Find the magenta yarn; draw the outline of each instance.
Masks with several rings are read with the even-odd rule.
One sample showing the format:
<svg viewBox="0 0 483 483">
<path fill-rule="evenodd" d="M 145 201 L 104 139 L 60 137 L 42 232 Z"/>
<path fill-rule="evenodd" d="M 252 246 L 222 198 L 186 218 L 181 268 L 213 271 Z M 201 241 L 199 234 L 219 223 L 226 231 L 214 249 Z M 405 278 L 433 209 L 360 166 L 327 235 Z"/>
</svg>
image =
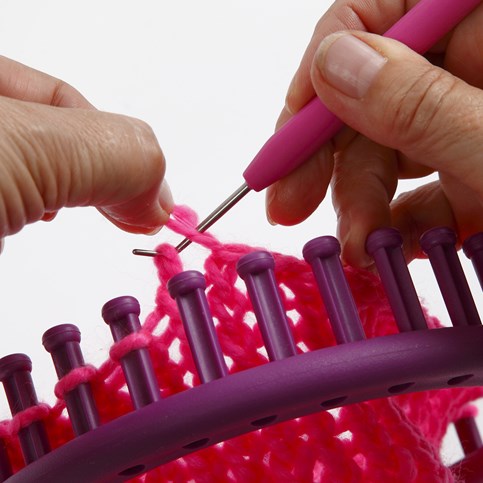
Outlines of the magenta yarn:
<svg viewBox="0 0 483 483">
<path fill-rule="evenodd" d="M 181 458 L 133 479 L 140 482 L 312 482 L 448 482 L 456 480 L 440 454 L 442 441 L 450 424 L 461 417 L 475 414 L 470 403 L 483 395 L 482 388 L 452 388 L 442 390 L 411 393 L 350 405 L 266 427 L 207 448 Z M 91 383 L 101 421 L 105 423 L 133 410 L 118 359 L 134 348 L 148 348 L 163 398 L 200 384 L 175 301 L 169 295 L 166 284 L 170 278 L 186 269 L 174 247 L 165 243 L 156 248 L 161 253 L 154 260 L 160 278 L 152 311 L 144 319 L 142 331 L 113 345 L 109 359 L 98 368 L 75 369 L 58 383 L 57 391 L 59 395 L 87 381 Z M 239 283 L 236 268 L 237 260 L 255 248 L 241 244 L 224 244 L 209 234 L 196 233 L 197 216 L 190 208 L 177 206 L 166 227 L 209 250 L 204 262 L 207 300 L 216 323 L 216 331 L 231 374 L 268 362 L 258 325 L 250 322 L 253 314 L 249 299 Z M 309 265 L 301 258 L 274 253 L 275 273 L 298 353 L 335 345 L 333 333 Z M 395 333 L 398 329 L 379 279 L 366 271 L 344 268 L 367 339 Z M 65 404 L 60 398 L 53 407 L 43 406 L 0 423 L 0 434 L 7 447 L 15 471 L 23 466 L 16 434 L 25 423 L 39 418 L 44 421 L 53 449 L 74 438 L 69 422 L 62 414 Z M 439 321 L 425 313 L 429 327 L 439 327 Z"/>
</svg>

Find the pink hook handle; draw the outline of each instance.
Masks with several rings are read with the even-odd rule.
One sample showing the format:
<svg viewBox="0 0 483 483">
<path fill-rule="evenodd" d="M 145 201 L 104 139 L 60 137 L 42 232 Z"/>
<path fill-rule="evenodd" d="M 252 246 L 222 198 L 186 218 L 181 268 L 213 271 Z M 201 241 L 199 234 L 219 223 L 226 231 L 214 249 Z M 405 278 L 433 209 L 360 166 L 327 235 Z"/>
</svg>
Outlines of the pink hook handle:
<svg viewBox="0 0 483 483">
<path fill-rule="evenodd" d="M 343 127 L 343 123 L 326 108 L 318 98 L 314 98 L 297 114 L 290 119 L 283 127 L 270 137 L 243 173 L 247 186 L 256 191 L 261 191 L 279 179 L 285 176 L 305 161 L 327 142 Z M 383 36 L 400 41 L 418 53 L 424 53 L 441 38 L 450 31 L 467 15 L 480 4 L 481 0 L 422 0 L 386 32 Z"/>
</svg>

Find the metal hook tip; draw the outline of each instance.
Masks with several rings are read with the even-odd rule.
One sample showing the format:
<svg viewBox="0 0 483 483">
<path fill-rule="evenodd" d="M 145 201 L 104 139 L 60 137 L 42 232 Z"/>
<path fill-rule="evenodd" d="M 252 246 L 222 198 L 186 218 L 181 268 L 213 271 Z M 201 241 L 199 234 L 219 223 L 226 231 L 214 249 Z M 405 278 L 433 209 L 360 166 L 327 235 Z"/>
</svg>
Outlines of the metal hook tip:
<svg viewBox="0 0 483 483">
<path fill-rule="evenodd" d="M 133 249 L 132 252 L 134 255 L 145 256 L 155 257 L 155 256 L 159 255 L 159 253 L 155 251 L 151 250 L 139 249 Z"/>
</svg>

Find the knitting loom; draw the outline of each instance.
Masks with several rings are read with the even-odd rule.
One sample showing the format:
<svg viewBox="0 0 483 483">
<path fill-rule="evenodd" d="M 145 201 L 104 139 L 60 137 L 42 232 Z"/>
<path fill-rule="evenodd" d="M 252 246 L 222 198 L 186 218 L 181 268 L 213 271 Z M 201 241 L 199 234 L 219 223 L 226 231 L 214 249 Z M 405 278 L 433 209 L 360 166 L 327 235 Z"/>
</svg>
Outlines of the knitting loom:
<svg viewBox="0 0 483 483">
<path fill-rule="evenodd" d="M 192 270 L 179 273 L 168 281 L 168 291 L 177 304 L 201 384 L 162 399 L 139 320 L 140 308 L 136 299 L 126 296 L 111 300 L 102 308 L 102 316 L 109 326 L 116 344 L 129 341 L 119 358 L 134 410 L 102 425 L 88 379 L 74 386 L 69 378 L 87 368 L 80 349 L 80 333 L 76 325 L 64 324 L 52 328 L 43 335 L 43 345 L 51 354 L 60 383 L 64 382 L 63 396 L 75 438 L 51 451 L 41 416 L 28 416 L 39 405 L 30 373 L 33 365 L 25 354 L 13 354 L 0 359 L 0 375 L 14 419 L 22 419 L 18 435 L 25 466 L 15 472 L 9 460 L 8 448 L 0 441 L 0 482 L 107 482 L 124 481 L 183 456 L 239 435 L 295 418 L 363 401 L 431 389 L 483 386 L 483 328 L 455 248 L 456 235 L 447 228 L 436 228 L 422 235 L 421 245 L 429 259 L 442 293 L 453 327 L 429 329 L 402 253 L 402 238 L 395 229 L 381 229 L 371 234 L 367 241 L 367 251 L 374 259 L 398 327 L 398 334 L 366 338 L 340 259 L 340 245 L 334 237 L 326 236 L 309 241 L 303 248 L 303 257 L 310 266 L 328 314 L 337 345 L 303 353 L 296 348 L 274 275 L 274 259 L 268 251 L 254 251 L 238 259 L 237 271 L 246 286 L 270 362 L 231 374 L 224 358 L 205 294 L 206 283 L 203 274 Z M 453 467 L 463 481 L 483 481 L 483 451 L 474 418 L 459 419 L 456 426 L 466 457 Z M 466 239 L 463 248 L 483 285 L 483 232 Z"/>
</svg>

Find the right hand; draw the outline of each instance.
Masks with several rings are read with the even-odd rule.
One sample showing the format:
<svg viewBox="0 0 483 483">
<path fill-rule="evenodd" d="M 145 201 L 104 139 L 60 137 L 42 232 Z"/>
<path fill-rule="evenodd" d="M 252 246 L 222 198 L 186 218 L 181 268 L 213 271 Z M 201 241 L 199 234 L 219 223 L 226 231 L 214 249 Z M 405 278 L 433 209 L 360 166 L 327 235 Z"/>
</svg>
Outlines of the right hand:
<svg viewBox="0 0 483 483">
<path fill-rule="evenodd" d="M 267 210 L 269 218 L 277 223 L 288 225 L 298 223 L 310 215 L 324 198 L 328 185 L 332 186 L 333 203 L 338 217 L 338 236 L 341 241 L 343 261 L 355 266 L 368 266 L 372 261 L 365 252 L 365 241 L 370 231 L 383 226 L 394 226 L 401 231 L 408 260 L 422 255 L 418 241 L 424 231 L 436 225 L 445 225 L 455 229 L 461 240 L 473 233 L 483 230 L 483 94 L 483 54 L 479 46 L 483 44 L 483 4 L 478 7 L 426 56 L 445 69 L 433 65 L 398 42 L 362 32 L 367 29 L 376 33 L 383 33 L 405 13 L 405 3 L 410 7 L 417 2 L 385 1 L 337 0 L 321 19 L 291 84 L 278 126 L 285 122 L 317 94 L 325 105 L 350 127 L 345 129 L 306 163 L 267 189 Z M 329 35 L 336 31 L 356 29 L 348 37 L 355 37 L 381 54 L 387 60 L 369 90 L 359 97 L 342 92 L 342 83 L 330 77 L 327 52 L 337 40 Z M 439 181 L 424 185 L 392 201 L 399 179 L 423 177 L 435 171 L 439 173 Z M 353 54 L 339 51 L 336 55 L 332 50 L 331 63 Z"/>
</svg>

